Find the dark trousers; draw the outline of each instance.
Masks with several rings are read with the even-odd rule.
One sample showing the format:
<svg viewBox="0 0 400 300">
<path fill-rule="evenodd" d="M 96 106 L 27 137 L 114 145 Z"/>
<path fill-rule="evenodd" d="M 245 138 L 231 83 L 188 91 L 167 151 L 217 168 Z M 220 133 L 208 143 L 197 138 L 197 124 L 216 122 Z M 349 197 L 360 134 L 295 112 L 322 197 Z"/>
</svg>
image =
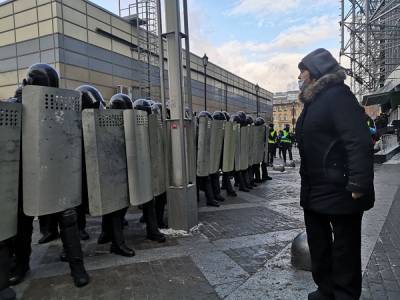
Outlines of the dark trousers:
<svg viewBox="0 0 400 300">
<path fill-rule="evenodd" d="M 10 240 L 5 240 L 7 241 L 0 241 L 0 292 L 9 287 L 9 275 L 11 264 L 10 247 L 9 249 L 10 244 Z"/>
<path fill-rule="evenodd" d="M 276 145 L 271 143 L 269 143 L 268 146 L 268 164 L 273 164 L 274 157 L 276 156 Z"/>
<path fill-rule="evenodd" d="M 325 294 L 341 300 L 359 299 L 361 292 L 362 277 L 361 264 L 361 233 L 362 213 L 347 215 L 327 215 L 305 210 L 304 212 L 306 228 L 310 250 L 312 265 L 312 272 L 313 278 L 319 289 Z"/>
<path fill-rule="evenodd" d="M 289 154 L 289 160 L 293 160 L 292 151 L 292 144 L 290 143 L 282 143 L 283 153 L 283 158 L 284 162 L 286 162 L 287 156 L 287 151 Z"/>
</svg>

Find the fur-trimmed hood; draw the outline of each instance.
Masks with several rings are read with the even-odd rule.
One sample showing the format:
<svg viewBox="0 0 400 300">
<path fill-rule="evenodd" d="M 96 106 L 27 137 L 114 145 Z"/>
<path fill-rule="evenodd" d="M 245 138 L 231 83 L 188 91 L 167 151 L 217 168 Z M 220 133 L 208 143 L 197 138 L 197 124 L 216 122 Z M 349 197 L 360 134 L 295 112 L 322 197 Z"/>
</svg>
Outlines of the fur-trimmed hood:
<svg viewBox="0 0 400 300">
<path fill-rule="evenodd" d="M 301 102 L 305 103 L 309 103 L 313 101 L 319 93 L 320 93 L 327 88 L 334 85 L 341 83 L 343 83 L 346 78 L 346 75 L 344 69 L 340 69 L 332 73 L 327 74 L 323 76 L 313 83 L 307 86 L 304 91 L 301 92 L 299 98 Z"/>
</svg>

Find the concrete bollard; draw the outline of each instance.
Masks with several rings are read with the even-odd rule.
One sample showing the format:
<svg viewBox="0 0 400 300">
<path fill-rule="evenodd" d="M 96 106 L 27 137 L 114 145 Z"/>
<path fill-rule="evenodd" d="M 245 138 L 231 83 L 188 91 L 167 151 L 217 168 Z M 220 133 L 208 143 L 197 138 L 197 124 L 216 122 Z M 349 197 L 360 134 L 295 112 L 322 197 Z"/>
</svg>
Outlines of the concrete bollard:
<svg viewBox="0 0 400 300">
<path fill-rule="evenodd" d="M 307 236 L 306 232 L 302 232 L 296 236 L 292 243 L 291 250 L 291 262 L 293 266 L 297 269 L 307 271 L 311 271 L 311 260 L 309 248 L 307 240 Z"/>
<path fill-rule="evenodd" d="M 273 168 L 274 171 L 278 171 L 283 172 L 285 171 L 285 169 L 284 165 L 274 165 Z"/>
</svg>

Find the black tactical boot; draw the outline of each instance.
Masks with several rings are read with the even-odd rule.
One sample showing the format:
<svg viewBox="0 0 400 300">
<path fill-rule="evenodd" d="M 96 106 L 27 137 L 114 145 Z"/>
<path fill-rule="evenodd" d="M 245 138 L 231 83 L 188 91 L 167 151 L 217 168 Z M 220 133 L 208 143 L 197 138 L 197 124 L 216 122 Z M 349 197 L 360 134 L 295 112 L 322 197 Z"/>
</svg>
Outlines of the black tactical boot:
<svg viewBox="0 0 400 300">
<path fill-rule="evenodd" d="M 165 235 L 161 233 L 157 225 L 157 218 L 155 210 L 155 202 L 156 201 L 152 200 L 142 205 L 144 206 L 143 207 L 143 213 L 146 224 L 147 237 L 148 239 L 162 243 L 166 241 Z"/>
<path fill-rule="evenodd" d="M 253 171 L 255 178 L 255 183 L 262 183 L 263 181 L 261 179 L 260 165 L 258 164 L 257 164 L 253 166 Z"/>
<path fill-rule="evenodd" d="M 9 281 L 9 285 L 16 285 L 20 283 L 24 280 L 30 269 L 29 263 L 30 259 L 33 227 L 33 217 L 26 216 L 22 211 L 22 206 L 23 205 L 19 204 L 18 223 L 18 233 L 14 240 L 13 248 L 14 250 L 16 262 L 15 267 L 10 273 Z"/>
<path fill-rule="evenodd" d="M 264 161 L 261 165 L 262 173 L 262 181 L 271 180 L 272 180 L 272 176 L 271 178 L 268 174 L 267 164 Z"/>
<path fill-rule="evenodd" d="M 102 217 L 102 221 L 101 228 L 102 230 L 100 235 L 97 241 L 98 244 L 106 244 L 110 242 L 111 242 L 112 238 L 111 223 L 110 219 L 109 214 L 107 215 L 103 215 Z"/>
<path fill-rule="evenodd" d="M 167 202 L 166 193 L 164 193 L 160 195 L 155 197 L 155 207 L 157 218 L 157 223 L 159 228 L 163 229 L 168 228 L 167 224 L 164 221 L 164 216 L 165 206 Z"/>
<path fill-rule="evenodd" d="M 222 184 L 225 188 L 228 196 L 236 197 L 237 195 L 237 194 L 234 189 L 233 190 L 232 184 L 230 180 L 230 176 L 226 173 L 223 173 Z"/>
<path fill-rule="evenodd" d="M 15 291 L 11 288 L 6 288 L 2 290 L 0 290 L 0 300 L 14 300 L 16 299 L 16 295 Z"/>
<path fill-rule="evenodd" d="M 109 214 L 112 234 L 112 243 L 110 248 L 110 252 L 119 255 L 127 257 L 131 257 L 135 255 L 135 252 L 126 245 L 124 236 L 123 231 L 123 225 L 121 221 L 121 216 L 123 212 L 121 210 Z"/>
<path fill-rule="evenodd" d="M 326 294 L 322 293 L 318 288 L 317 290 L 308 294 L 308 300 L 334 300 L 334 295 L 332 294 Z"/>
<path fill-rule="evenodd" d="M 75 209 L 69 209 L 61 213 L 60 218 L 60 225 L 61 237 L 70 267 L 71 271 L 71 276 L 73 277 L 75 286 L 78 287 L 82 287 L 88 284 L 90 279 L 85 269 L 83 261 L 83 255 L 81 247 L 79 233 L 77 223 L 77 215 Z"/>
<path fill-rule="evenodd" d="M 250 190 L 254 188 L 250 185 L 248 174 L 247 170 L 245 170 L 240 172 L 243 179 L 244 184 L 246 188 Z"/>
<path fill-rule="evenodd" d="M 9 287 L 9 275 L 11 264 L 11 259 L 9 247 L 9 241 L 0 241 L 0 300 L 11 300 L 16 299 L 16 295 L 14 290 L 10 288 Z"/>
<path fill-rule="evenodd" d="M 249 192 L 249 190 L 245 184 L 242 173 L 240 171 L 236 171 L 238 172 L 235 172 L 235 184 L 236 186 L 236 182 L 239 187 L 239 191 L 248 192 Z"/>
<path fill-rule="evenodd" d="M 42 233 L 42 237 L 39 239 L 38 243 L 40 244 L 44 244 L 50 242 L 59 238 L 58 226 L 57 217 L 55 214 L 49 214 L 51 215 L 46 215 L 39 217 L 39 221 L 40 231 Z"/>
<path fill-rule="evenodd" d="M 211 183 L 214 196 L 215 200 L 222 202 L 225 201 L 225 198 L 220 195 L 221 189 L 220 190 L 219 172 L 210 175 Z"/>
<path fill-rule="evenodd" d="M 221 205 L 215 200 L 211 182 L 211 179 L 208 177 L 204 178 L 203 178 L 205 197 L 206 195 L 206 202 L 207 206 L 211 206 L 218 207 Z"/>
<path fill-rule="evenodd" d="M 249 180 L 249 182 L 250 186 L 255 187 L 257 186 L 254 180 L 254 175 L 253 166 L 252 166 L 248 168 L 247 171 L 248 176 Z"/>
</svg>

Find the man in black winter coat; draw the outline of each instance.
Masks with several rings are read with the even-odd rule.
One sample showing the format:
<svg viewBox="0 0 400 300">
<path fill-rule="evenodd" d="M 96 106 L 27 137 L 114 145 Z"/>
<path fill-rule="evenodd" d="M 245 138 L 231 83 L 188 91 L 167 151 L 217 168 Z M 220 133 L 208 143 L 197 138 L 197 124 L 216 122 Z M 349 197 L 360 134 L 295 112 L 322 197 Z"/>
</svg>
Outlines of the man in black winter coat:
<svg viewBox="0 0 400 300">
<path fill-rule="evenodd" d="M 300 73 L 299 77 L 300 99 L 304 104 L 304 108 L 297 122 L 296 133 L 301 159 L 300 173 L 301 177 L 301 186 L 300 203 L 304 210 L 306 228 L 311 256 L 313 278 L 318 287 L 316 291 L 309 294 L 308 299 L 359 299 L 361 292 L 361 224 L 363 212 L 373 207 L 375 198 L 373 184 L 374 175 L 373 164 L 373 146 L 362 108 L 349 88 L 344 84 L 345 74 L 337 62 L 326 49 L 317 49 L 303 58 L 299 65 Z"/>
</svg>

